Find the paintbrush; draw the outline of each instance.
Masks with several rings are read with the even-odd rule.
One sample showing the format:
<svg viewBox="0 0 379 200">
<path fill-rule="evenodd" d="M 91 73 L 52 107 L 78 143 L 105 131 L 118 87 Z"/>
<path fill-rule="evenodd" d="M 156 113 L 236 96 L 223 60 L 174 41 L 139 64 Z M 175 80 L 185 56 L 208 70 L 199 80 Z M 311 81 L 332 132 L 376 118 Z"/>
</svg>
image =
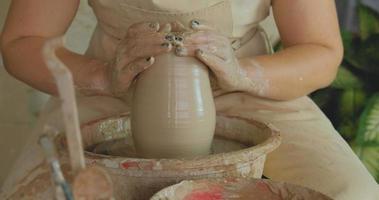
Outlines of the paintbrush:
<svg viewBox="0 0 379 200">
<path fill-rule="evenodd" d="M 83 149 L 82 141 L 79 124 L 77 105 L 75 96 L 75 92 L 72 74 L 68 68 L 57 58 L 55 52 L 58 48 L 62 48 L 64 45 L 64 41 L 62 36 L 58 38 L 54 38 L 46 42 L 43 49 L 43 54 L 48 68 L 52 74 L 55 79 L 62 105 L 62 109 L 67 141 L 69 153 L 71 168 L 75 175 L 79 173 L 79 171 L 85 168 L 84 154 Z"/>
</svg>

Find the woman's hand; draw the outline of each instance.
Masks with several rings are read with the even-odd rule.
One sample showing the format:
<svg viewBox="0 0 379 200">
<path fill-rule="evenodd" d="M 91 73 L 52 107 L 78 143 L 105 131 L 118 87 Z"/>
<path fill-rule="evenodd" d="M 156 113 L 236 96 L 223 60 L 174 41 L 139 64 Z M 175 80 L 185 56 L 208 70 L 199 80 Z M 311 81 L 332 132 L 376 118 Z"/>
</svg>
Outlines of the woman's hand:
<svg viewBox="0 0 379 200">
<path fill-rule="evenodd" d="M 257 76 L 249 77 L 248 74 L 240 64 L 239 60 L 235 57 L 234 50 L 229 39 L 210 26 L 198 20 L 193 20 L 191 23 L 192 32 L 187 32 L 183 34 L 183 45 L 176 48 L 175 53 L 179 56 L 193 56 L 197 58 L 209 67 L 216 77 L 218 83 L 221 88 L 226 91 L 251 91 L 255 93 L 262 93 L 266 87 L 267 81 L 262 80 L 261 74 L 257 73 Z"/>
<path fill-rule="evenodd" d="M 155 56 L 169 52 L 172 48 L 171 43 L 167 41 L 166 35 L 171 31 L 171 24 L 160 25 L 159 23 L 138 23 L 133 25 L 128 29 L 126 37 L 121 41 L 117 49 L 115 60 L 111 63 L 108 64 L 106 72 L 106 77 L 109 89 L 113 95 L 119 97 L 124 95 L 137 75 L 144 71 L 154 63 L 154 56 Z"/>
</svg>

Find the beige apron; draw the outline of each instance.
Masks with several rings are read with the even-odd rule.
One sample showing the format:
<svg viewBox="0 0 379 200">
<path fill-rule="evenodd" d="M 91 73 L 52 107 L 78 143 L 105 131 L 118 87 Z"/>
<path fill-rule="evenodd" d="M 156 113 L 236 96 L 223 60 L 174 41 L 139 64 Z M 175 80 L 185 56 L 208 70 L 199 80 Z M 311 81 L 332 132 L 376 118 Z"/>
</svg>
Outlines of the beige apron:
<svg viewBox="0 0 379 200">
<path fill-rule="evenodd" d="M 283 140 L 280 148 L 268 155 L 264 173 L 269 178 L 305 186 L 317 190 L 338 200 L 379 200 L 378 186 L 373 178 L 355 155 L 348 145 L 335 130 L 329 121 L 319 109 L 308 97 L 304 97 L 289 101 L 274 101 L 251 96 L 240 92 L 224 94 L 218 94 L 215 98 L 217 112 L 271 123 L 280 129 Z M 163 22 L 177 20 L 187 25 L 191 19 L 203 19 L 212 23 L 224 34 L 231 38 L 238 57 L 251 56 L 266 53 L 270 50 L 259 24 L 269 13 L 270 0 L 217 0 L 199 1 L 182 0 L 184 5 L 194 9 L 184 11 L 173 8 L 161 7 L 156 2 L 175 2 L 172 0 L 89 0 L 90 4 L 93 8 L 98 20 L 98 26 L 95 31 L 86 55 L 106 61 L 113 59 L 116 46 L 120 39 L 124 36 L 127 29 L 131 24 L 142 21 L 158 21 Z M 115 114 L 129 111 L 129 105 L 117 99 L 105 97 L 79 97 L 78 102 L 81 123 L 98 118 L 115 115 Z M 243 29 L 237 28 L 236 20 L 232 11 L 236 9 L 236 2 L 246 6 L 253 5 L 256 12 Z M 41 120 L 41 124 L 48 123 L 57 127 L 62 127 L 58 103 L 53 99 L 46 110 L 46 114 Z M 18 164 L 27 170 L 41 162 L 42 157 L 28 163 L 19 162 Z M 31 148 L 21 156 L 21 160 L 25 159 L 31 154 L 38 152 L 37 148 Z M 35 146 L 39 130 L 31 136 L 30 144 Z M 22 177 L 24 172 L 19 170 L 11 176 Z M 9 182 L 4 186 L 13 184 Z"/>
</svg>

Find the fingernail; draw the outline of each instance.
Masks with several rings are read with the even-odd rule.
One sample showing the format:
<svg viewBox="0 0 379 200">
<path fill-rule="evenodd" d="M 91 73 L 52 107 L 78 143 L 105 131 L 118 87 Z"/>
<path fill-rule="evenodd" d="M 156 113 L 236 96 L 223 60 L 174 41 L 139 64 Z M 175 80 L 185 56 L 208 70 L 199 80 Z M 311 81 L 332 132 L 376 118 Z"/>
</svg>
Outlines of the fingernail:
<svg viewBox="0 0 379 200">
<path fill-rule="evenodd" d="M 165 36 L 165 40 L 170 41 L 170 42 L 173 41 L 175 36 L 171 34 L 169 34 Z"/>
<path fill-rule="evenodd" d="M 165 24 L 164 24 L 162 28 L 160 28 L 159 32 L 163 33 L 168 34 L 170 33 L 172 29 L 171 24 L 167 23 Z"/>
<path fill-rule="evenodd" d="M 182 47 L 176 47 L 175 52 L 177 54 L 181 54 L 182 50 Z"/>
<path fill-rule="evenodd" d="M 201 23 L 197 20 L 192 20 L 191 23 L 191 28 L 197 28 L 200 24 Z"/>
<path fill-rule="evenodd" d="M 165 43 L 167 42 L 161 44 L 161 46 L 165 48 L 170 49 L 171 47 L 171 43 Z"/>
<path fill-rule="evenodd" d="M 179 43 L 175 43 L 175 48 L 179 48 L 185 46 L 183 45 L 185 44 L 181 43 L 177 42 Z"/>
<path fill-rule="evenodd" d="M 196 52 L 197 54 L 202 55 L 204 54 L 203 50 L 199 49 L 197 49 Z"/>
<path fill-rule="evenodd" d="M 144 66 L 143 69 L 144 70 L 148 69 L 150 66 Z"/>
<path fill-rule="evenodd" d="M 175 40 L 181 42 L 183 41 L 183 37 L 177 36 L 175 36 Z"/>
<path fill-rule="evenodd" d="M 187 55 L 188 52 L 186 48 L 182 47 L 178 47 L 175 49 L 175 53 L 178 55 L 184 56 Z"/>
<path fill-rule="evenodd" d="M 149 25 L 149 27 L 155 30 L 159 30 L 159 23 L 157 22 L 151 22 Z"/>
<path fill-rule="evenodd" d="M 184 38 L 180 36 L 175 36 L 174 41 L 171 43 L 174 44 L 176 46 L 183 46 L 183 44 Z"/>
</svg>

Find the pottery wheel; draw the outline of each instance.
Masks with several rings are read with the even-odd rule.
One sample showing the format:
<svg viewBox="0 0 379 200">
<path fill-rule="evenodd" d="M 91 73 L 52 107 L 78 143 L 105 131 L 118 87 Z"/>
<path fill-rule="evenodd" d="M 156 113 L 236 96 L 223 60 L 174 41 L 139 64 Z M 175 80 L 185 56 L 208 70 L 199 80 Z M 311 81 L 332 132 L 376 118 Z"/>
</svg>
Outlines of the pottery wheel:
<svg viewBox="0 0 379 200">
<path fill-rule="evenodd" d="M 132 136 L 124 138 L 114 140 L 106 141 L 93 146 L 93 147 L 87 150 L 97 154 L 102 154 L 106 155 L 117 156 L 133 158 L 137 158 L 136 151 L 134 146 Z M 212 154 L 214 154 L 230 152 L 247 148 L 247 146 L 243 144 L 217 136 L 213 140 L 211 150 Z"/>
</svg>

